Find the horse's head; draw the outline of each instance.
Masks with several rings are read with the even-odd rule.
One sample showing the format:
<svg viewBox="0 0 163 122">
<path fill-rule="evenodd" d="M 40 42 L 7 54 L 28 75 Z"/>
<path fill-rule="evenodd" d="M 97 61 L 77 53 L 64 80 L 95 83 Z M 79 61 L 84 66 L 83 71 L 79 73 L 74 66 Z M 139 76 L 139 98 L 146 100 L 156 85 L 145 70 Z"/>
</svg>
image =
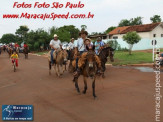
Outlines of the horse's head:
<svg viewBox="0 0 163 122">
<path fill-rule="evenodd" d="M 65 49 L 62 51 L 62 55 L 64 59 L 64 62 L 67 62 L 68 58 L 68 54 L 66 50 Z"/>
<path fill-rule="evenodd" d="M 111 62 L 114 62 L 114 57 L 113 59 L 114 55 L 114 49 L 111 47 L 107 47 L 101 50 L 103 51 L 100 52 L 100 56 L 103 60 L 103 58 L 106 59 L 107 59 L 108 55 L 109 57 Z"/>
<path fill-rule="evenodd" d="M 86 69 L 87 75 L 90 75 L 88 76 L 93 77 L 96 73 L 96 68 L 97 70 L 96 65 L 95 56 L 95 52 L 93 50 L 89 50 L 87 55 L 86 58 Z"/>
<path fill-rule="evenodd" d="M 110 61 L 113 62 L 114 62 L 114 51 L 116 50 L 111 47 L 109 47 L 109 53 Z"/>
<path fill-rule="evenodd" d="M 69 49 L 69 55 L 68 59 L 72 61 L 74 58 L 75 53 L 75 49 L 71 49 L 70 51 Z"/>
<path fill-rule="evenodd" d="M 91 46 L 86 46 L 86 50 L 90 51 L 94 51 L 95 49 L 95 45 L 89 45 Z"/>
</svg>

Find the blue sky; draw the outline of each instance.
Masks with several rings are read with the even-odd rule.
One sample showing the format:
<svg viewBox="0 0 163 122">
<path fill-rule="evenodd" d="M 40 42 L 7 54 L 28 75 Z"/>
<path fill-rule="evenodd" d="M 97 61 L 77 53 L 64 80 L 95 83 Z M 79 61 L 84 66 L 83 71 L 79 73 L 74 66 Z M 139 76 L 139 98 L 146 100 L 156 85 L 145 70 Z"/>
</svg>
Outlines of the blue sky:
<svg viewBox="0 0 163 122">
<path fill-rule="evenodd" d="M 22 2 L 35 4 L 33 3 L 38 2 L 42 3 L 45 2 L 50 4 L 53 2 L 67 3 L 65 2 L 77 3 L 80 1 L 76 0 L 44 0 L 16 0 L 18 1 L 12 0 L 1 0 L 0 3 L 0 10 L 1 8 L 0 15 L 0 38 L 3 34 L 8 33 L 15 33 L 15 30 L 21 25 L 27 25 L 31 30 L 35 30 L 38 28 L 43 28 L 47 30 L 51 27 L 55 26 L 59 27 L 65 25 L 74 25 L 79 28 L 82 24 L 87 25 L 87 29 L 89 33 L 94 32 L 101 32 L 105 31 L 108 27 L 113 26 L 117 26 L 120 21 L 120 20 L 133 18 L 138 16 L 142 16 L 143 18 L 143 23 L 145 24 L 150 23 L 150 17 L 156 14 L 161 15 L 161 16 L 163 20 L 163 1 L 161 0 L 81 0 L 81 2 L 85 4 L 85 7 L 81 9 L 75 8 L 77 9 L 64 9 L 66 8 L 59 9 L 55 9 L 33 8 L 28 9 L 22 8 L 17 9 L 12 7 L 15 1 L 16 2 L 22 3 Z M 3 19 L 2 16 L 4 14 L 12 14 L 10 13 L 17 14 L 21 14 L 22 12 L 35 13 L 53 13 L 51 12 L 60 13 L 65 13 L 69 11 L 71 13 L 86 13 L 90 12 L 96 15 L 94 17 L 93 19 L 71 19 L 65 20 L 66 19 L 47 20 L 43 21 L 43 20 L 37 20 L 30 19 L 32 20 L 22 19 Z"/>
</svg>

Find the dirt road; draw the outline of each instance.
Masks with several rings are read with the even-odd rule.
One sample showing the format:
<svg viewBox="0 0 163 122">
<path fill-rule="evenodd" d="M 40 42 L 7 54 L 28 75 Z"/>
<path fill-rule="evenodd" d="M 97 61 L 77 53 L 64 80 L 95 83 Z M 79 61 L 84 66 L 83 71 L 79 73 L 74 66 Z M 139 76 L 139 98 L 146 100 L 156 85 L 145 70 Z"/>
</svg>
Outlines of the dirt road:
<svg viewBox="0 0 163 122">
<path fill-rule="evenodd" d="M 57 78 L 53 69 L 51 77 L 48 73 L 48 63 L 46 58 L 32 55 L 29 55 L 29 59 L 25 60 L 22 54 L 19 60 L 19 67 L 17 71 L 13 72 L 12 66 L 7 54 L 3 53 L 0 57 L 0 111 L 3 104 L 22 105 L 34 105 L 34 122 L 153 122 L 155 119 L 155 101 L 154 97 L 155 91 L 155 74 L 151 72 L 145 73 L 135 69 L 125 69 L 121 68 L 107 67 L 106 75 L 105 79 L 98 78 L 96 82 L 96 94 L 98 98 L 94 100 L 92 95 L 91 80 L 89 80 L 88 85 L 88 91 L 86 95 L 81 94 L 77 94 L 74 85 L 72 81 L 72 76 L 67 72 L 65 72 L 62 78 Z M 82 91 L 83 89 L 83 83 L 82 76 L 79 80 L 79 86 Z M 0 112 L 0 121 L 3 121 L 1 117 L 2 112 Z M 161 111 L 163 111 L 163 106 L 161 106 Z M 163 77 L 163 73 L 161 73 L 161 77 Z M 163 120 L 163 115 L 161 119 Z"/>
</svg>

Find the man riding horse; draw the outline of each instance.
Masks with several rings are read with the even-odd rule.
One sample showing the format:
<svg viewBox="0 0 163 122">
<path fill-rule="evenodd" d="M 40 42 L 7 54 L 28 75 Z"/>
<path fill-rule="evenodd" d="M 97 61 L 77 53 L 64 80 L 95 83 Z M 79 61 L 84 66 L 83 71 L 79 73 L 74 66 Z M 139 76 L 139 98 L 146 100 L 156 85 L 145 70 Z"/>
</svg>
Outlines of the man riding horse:
<svg viewBox="0 0 163 122">
<path fill-rule="evenodd" d="M 64 70 L 67 70 L 65 69 L 64 69 L 63 65 L 67 66 L 66 65 L 68 55 L 66 49 L 63 49 L 61 43 L 61 41 L 59 40 L 57 35 L 55 33 L 54 38 L 54 39 L 50 41 L 50 44 L 51 50 L 48 54 L 49 70 L 49 76 L 51 73 L 51 68 L 53 65 L 56 72 L 56 75 L 59 77 L 63 74 Z"/>
<path fill-rule="evenodd" d="M 88 50 L 87 49 L 92 49 L 91 48 L 93 47 L 93 45 L 90 39 L 88 38 L 87 37 L 88 34 L 87 31 L 82 30 L 81 33 L 81 38 L 78 39 L 75 44 L 75 52 L 76 60 L 75 64 L 77 65 L 74 65 L 74 62 L 73 65 L 75 66 L 76 70 L 74 73 L 74 77 L 79 77 L 80 75 L 80 73 L 84 65 L 85 65 L 87 53 Z M 98 69 L 98 72 L 100 72 L 101 64 L 101 62 L 99 58 L 96 54 L 94 54 Z M 86 49 L 86 46 L 88 48 Z"/>
<path fill-rule="evenodd" d="M 58 50 L 59 52 L 61 48 L 62 48 L 61 41 L 59 40 L 57 35 L 55 33 L 54 35 L 54 40 L 53 38 L 50 42 L 51 52 L 51 64 L 54 65 L 54 61 L 56 58 Z M 54 54 L 53 55 L 53 53 L 54 53 Z"/>
<path fill-rule="evenodd" d="M 104 43 L 101 38 L 102 37 L 98 37 L 96 42 L 95 43 L 95 51 L 98 56 L 100 52 L 104 47 Z"/>
</svg>

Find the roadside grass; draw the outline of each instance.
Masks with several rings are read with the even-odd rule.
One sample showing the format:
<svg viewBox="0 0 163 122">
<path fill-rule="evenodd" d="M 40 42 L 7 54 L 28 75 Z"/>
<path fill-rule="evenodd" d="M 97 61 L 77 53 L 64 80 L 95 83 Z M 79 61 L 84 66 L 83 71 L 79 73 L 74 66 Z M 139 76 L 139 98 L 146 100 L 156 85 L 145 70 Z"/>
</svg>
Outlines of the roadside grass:
<svg viewBox="0 0 163 122">
<path fill-rule="evenodd" d="M 42 52 L 37 52 L 34 54 L 43 55 L 44 55 L 48 53 L 50 51 L 44 51 Z"/>
<path fill-rule="evenodd" d="M 125 51 L 116 51 L 114 57 L 114 62 L 110 62 L 108 58 L 108 60 L 109 62 L 107 63 L 111 63 L 113 65 L 122 65 L 135 64 L 150 63 L 152 63 L 152 53 L 143 52 L 139 52 L 133 51 L 131 55 L 129 55 L 129 53 Z"/>
<path fill-rule="evenodd" d="M 161 51 L 162 52 L 163 52 L 163 48 L 159 50 Z"/>
</svg>

